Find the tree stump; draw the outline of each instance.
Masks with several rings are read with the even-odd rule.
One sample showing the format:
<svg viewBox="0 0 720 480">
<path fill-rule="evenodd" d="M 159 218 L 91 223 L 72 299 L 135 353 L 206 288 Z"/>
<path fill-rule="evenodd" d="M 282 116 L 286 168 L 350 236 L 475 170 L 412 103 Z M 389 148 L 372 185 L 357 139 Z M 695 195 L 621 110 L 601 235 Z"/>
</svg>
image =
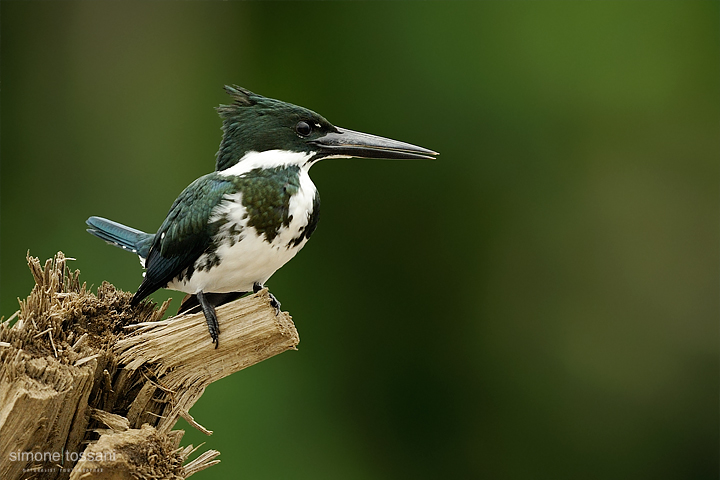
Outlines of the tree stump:
<svg viewBox="0 0 720 480">
<path fill-rule="evenodd" d="M 193 447 L 179 447 L 184 431 L 172 429 L 180 416 L 205 433 L 212 434 L 192 418 L 188 411 L 212 382 L 297 346 L 300 339 L 288 312 L 276 313 L 266 289 L 217 308 L 221 332 L 219 349 L 214 349 L 202 313 L 162 319 L 169 302 L 159 307 L 148 300 L 135 307 L 130 305 L 131 294 L 117 289 L 105 281 L 93 295 L 79 280 L 79 271 L 69 272 L 66 258 L 61 252 L 42 266 L 37 258 L 27 257 L 36 285 L 26 300 L 20 302 L 20 310 L 8 320 L 0 321 L 0 479 L 41 478 L 54 479 L 133 478 L 183 479 L 216 463 L 217 451 L 209 450 L 188 463 Z"/>
</svg>

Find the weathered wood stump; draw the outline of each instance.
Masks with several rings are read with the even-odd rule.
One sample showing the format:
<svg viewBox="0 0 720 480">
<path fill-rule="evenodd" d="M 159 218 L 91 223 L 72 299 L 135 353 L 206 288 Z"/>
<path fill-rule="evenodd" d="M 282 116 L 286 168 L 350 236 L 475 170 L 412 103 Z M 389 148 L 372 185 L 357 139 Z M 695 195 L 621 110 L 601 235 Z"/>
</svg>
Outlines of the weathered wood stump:
<svg viewBox="0 0 720 480">
<path fill-rule="evenodd" d="M 28 263 L 37 284 L 14 316 L 0 323 L 0 478 L 93 479 L 160 478 L 183 479 L 218 462 L 219 451 L 209 450 L 188 463 L 193 447 L 179 447 L 184 431 L 172 429 L 180 416 L 208 435 L 212 433 L 197 423 L 188 412 L 210 383 L 296 346 L 300 338 L 287 312 L 277 315 L 266 289 L 216 309 L 221 327 L 220 347 L 213 348 L 202 313 L 161 320 L 168 306 L 144 302 L 135 307 L 130 305 L 131 295 L 103 282 L 94 295 L 79 280 L 79 271 L 69 272 L 65 255 L 59 253 L 42 267 L 38 259 L 28 256 Z"/>
</svg>

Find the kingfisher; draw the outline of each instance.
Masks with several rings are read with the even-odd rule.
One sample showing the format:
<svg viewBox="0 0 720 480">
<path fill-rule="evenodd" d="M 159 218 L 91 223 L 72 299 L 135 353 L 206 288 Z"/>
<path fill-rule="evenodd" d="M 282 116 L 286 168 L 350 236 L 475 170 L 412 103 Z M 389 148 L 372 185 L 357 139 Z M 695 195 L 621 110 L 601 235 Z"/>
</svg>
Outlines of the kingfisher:
<svg viewBox="0 0 720 480">
<path fill-rule="evenodd" d="M 195 180 L 177 197 L 156 233 L 147 233 L 104 218 L 92 216 L 87 220 L 88 232 L 113 245 L 136 254 L 145 270 L 143 280 L 130 302 L 135 306 L 160 287 L 187 293 L 178 313 L 203 312 L 212 341 L 218 348 L 220 331 L 215 308 L 247 293 L 260 291 L 271 276 L 301 250 L 315 230 L 319 219 L 320 197 L 308 171 L 318 160 L 344 158 L 413 159 L 435 159 L 437 152 L 407 143 L 335 126 L 322 116 L 306 108 L 256 94 L 236 85 L 224 87 L 233 103 L 215 108 L 222 120 L 222 136 L 214 171 Z M 280 302 L 270 293 L 271 304 L 280 314 Z"/>
</svg>

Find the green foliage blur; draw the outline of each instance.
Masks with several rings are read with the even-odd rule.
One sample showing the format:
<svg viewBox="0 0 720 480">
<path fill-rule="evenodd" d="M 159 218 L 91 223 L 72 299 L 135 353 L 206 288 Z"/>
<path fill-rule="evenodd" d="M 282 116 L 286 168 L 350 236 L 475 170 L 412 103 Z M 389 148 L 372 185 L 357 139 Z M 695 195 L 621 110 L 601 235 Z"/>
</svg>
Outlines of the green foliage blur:
<svg viewBox="0 0 720 480">
<path fill-rule="evenodd" d="M 221 125 L 213 107 L 228 101 L 221 86 L 232 83 L 316 110 L 337 125 L 418 144 L 442 153 L 437 161 L 326 160 L 310 172 L 323 197 L 321 221 L 311 243 L 269 281 L 269 288 L 292 314 L 302 337 L 300 347 L 212 385 L 191 413 L 215 434 L 208 438 L 188 427 L 184 442 L 221 450 L 221 463 L 195 478 L 310 479 L 532 479 L 718 479 L 718 154 L 720 150 L 720 3 L 715 1 L 601 2 L 179 2 L 2 2 L 0 314 L 10 316 L 34 284 L 25 264 L 26 251 L 45 260 L 61 249 L 90 285 L 108 281 L 133 292 L 142 280 L 138 259 L 85 233 L 85 218 L 98 214 L 149 232 L 157 229 L 176 195 L 195 178 L 213 169 Z M 176 308 L 183 294 L 163 290 L 153 296 L 158 302 L 172 296 Z"/>
</svg>

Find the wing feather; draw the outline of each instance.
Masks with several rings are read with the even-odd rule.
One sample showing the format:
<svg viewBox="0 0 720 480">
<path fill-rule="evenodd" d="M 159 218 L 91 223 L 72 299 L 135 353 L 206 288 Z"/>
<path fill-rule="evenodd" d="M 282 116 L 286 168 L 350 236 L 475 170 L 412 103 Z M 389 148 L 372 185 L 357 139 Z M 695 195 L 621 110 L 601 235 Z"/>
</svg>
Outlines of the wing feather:
<svg viewBox="0 0 720 480">
<path fill-rule="evenodd" d="M 193 266 L 195 262 L 209 246 L 215 233 L 212 229 L 218 229 L 217 224 L 209 228 L 208 221 L 214 208 L 219 204 L 225 195 L 234 191 L 234 185 L 216 173 L 211 173 L 194 181 L 180 194 L 171 207 L 167 216 L 156 235 L 147 257 L 145 278 L 131 301 L 136 304 L 158 289 L 162 288 L 188 268 Z"/>
</svg>

